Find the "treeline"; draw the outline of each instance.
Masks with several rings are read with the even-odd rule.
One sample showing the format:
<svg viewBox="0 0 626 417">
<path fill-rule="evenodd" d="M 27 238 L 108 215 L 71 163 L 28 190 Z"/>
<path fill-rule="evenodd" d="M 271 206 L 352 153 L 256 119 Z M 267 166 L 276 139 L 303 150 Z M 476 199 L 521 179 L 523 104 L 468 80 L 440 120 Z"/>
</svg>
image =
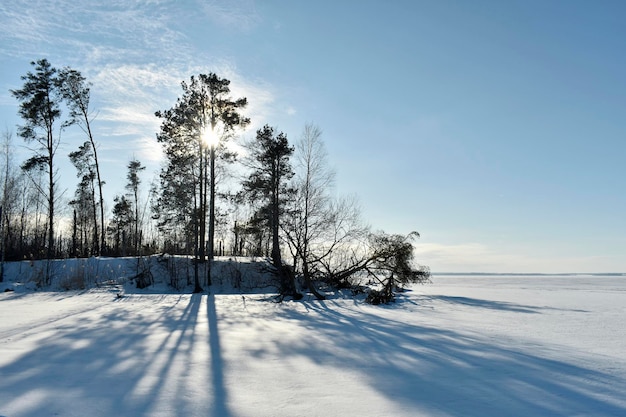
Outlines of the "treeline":
<svg viewBox="0 0 626 417">
<path fill-rule="evenodd" d="M 116 198 L 111 220 L 105 217 L 105 204 L 102 190 L 105 183 L 101 176 L 98 148 L 91 125 L 93 116 L 90 106 L 90 85 L 80 72 L 68 67 L 56 69 L 46 59 L 31 63 L 35 70 L 24 75 L 22 88 L 10 92 L 18 101 L 18 113 L 22 120 L 17 132 L 33 154 L 19 165 L 15 163 L 11 131 L 2 132 L 2 153 L 2 260 L 43 259 L 81 256 L 139 254 L 141 242 L 138 215 L 137 192 L 141 180 L 137 174 L 144 168 L 139 161 L 133 160 L 128 163 L 128 185 L 125 193 Z M 76 127 L 84 132 L 84 141 L 67 156 L 76 170 L 77 185 L 72 199 L 66 199 L 58 184 L 59 151 L 63 135 Z"/>
<path fill-rule="evenodd" d="M 211 284 L 211 261 L 216 255 L 269 257 L 282 296 L 300 297 L 299 288 L 304 286 L 319 298 L 324 298 L 321 286 L 352 287 L 365 278 L 382 284 L 381 290 L 371 294 L 371 302 L 389 301 L 396 288 L 410 282 L 425 282 L 430 276 L 428 268 L 413 264 L 413 238 L 420 236 L 414 232 L 405 236 L 371 232 L 361 219 L 355 198 L 335 197 L 333 192 L 334 172 L 329 165 L 321 131 L 317 126 L 307 125 L 298 139 L 292 144 L 285 133 L 268 124 L 257 130 L 255 137 L 237 148 L 234 140 L 251 122 L 245 115 L 248 98 L 232 98 L 230 92 L 230 81 L 213 73 L 196 75 L 181 83 L 182 93 L 172 107 L 154 114 L 162 121 L 157 137 L 165 158 L 158 180 L 150 185 L 150 200 L 143 205 L 139 197 L 143 164 L 134 158 L 127 165 L 127 182 L 124 192 L 116 196 L 110 215 L 105 216 L 97 144 L 91 126 L 90 85 L 79 72 L 70 68 L 56 69 L 45 59 L 33 63 L 34 71 L 23 76 L 24 87 L 10 92 L 19 102 L 19 114 L 23 121 L 17 133 L 32 147 L 33 155 L 16 170 L 12 160 L 10 131 L 5 133 L 2 209 L 2 249 L 5 259 L 138 255 L 160 252 L 189 255 L 194 257 L 193 280 L 195 292 Z M 76 125 L 85 133 L 85 140 L 69 157 L 77 172 L 78 183 L 69 206 L 71 216 L 59 231 L 55 227 L 58 223 L 57 157 L 62 131 Z"/>
</svg>

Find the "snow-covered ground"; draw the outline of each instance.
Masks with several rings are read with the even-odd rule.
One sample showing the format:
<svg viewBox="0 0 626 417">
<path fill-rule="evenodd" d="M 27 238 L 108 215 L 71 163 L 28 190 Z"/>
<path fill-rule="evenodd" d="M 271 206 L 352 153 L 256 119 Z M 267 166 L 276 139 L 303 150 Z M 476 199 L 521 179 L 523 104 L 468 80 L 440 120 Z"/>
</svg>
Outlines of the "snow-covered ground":
<svg viewBox="0 0 626 417">
<path fill-rule="evenodd" d="M 182 294 L 150 290 L 129 292 L 119 299 L 112 288 L 105 287 L 78 292 L 15 291 L 0 294 L 0 417 L 46 416 L 326 416 L 626 416 L 626 277 L 555 276 L 529 277 L 461 277 L 435 276 L 432 284 L 415 287 L 399 296 L 397 304 L 375 307 L 339 294 L 324 302 L 308 298 L 276 304 L 267 295 L 228 292 L 215 294 Z"/>
</svg>

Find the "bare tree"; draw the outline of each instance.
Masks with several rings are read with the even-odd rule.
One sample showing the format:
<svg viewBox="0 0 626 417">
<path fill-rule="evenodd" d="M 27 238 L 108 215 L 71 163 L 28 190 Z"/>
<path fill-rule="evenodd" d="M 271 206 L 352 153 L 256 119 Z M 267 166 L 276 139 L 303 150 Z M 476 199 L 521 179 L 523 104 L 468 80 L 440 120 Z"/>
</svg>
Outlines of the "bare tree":
<svg viewBox="0 0 626 417">
<path fill-rule="evenodd" d="M 368 228 L 361 220 L 360 209 L 357 199 L 352 196 L 337 198 L 333 196 L 335 172 L 328 164 L 328 156 L 321 135 L 321 130 L 316 126 L 310 124 L 305 126 L 302 136 L 296 145 L 295 162 L 296 174 L 294 185 L 296 193 L 289 206 L 289 213 L 284 224 L 284 233 L 289 244 L 296 270 L 300 272 L 309 291 L 319 299 L 323 299 L 324 295 L 315 287 L 314 281 L 322 281 L 335 285 L 341 283 L 341 277 L 350 275 L 349 271 L 360 261 L 361 247 L 368 233 Z"/>
<path fill-rule="evenodd" d="M 284 229 L 294 259 L 294 268 L 301 267 L 302 275 L 309 290 L 318 298 L 325 298 L 313 285 L 312 274 L 312 264 L 315 260 L 312 247 L 318 239 L 325 237 L 327 230 L 332 226 L 329 221 L 332 216 L 332 201 L 330 192 L 334 183 L 335 173 L 329 166 L 327 162 L 327 153 L 321 137 L 321 130 L 316 125 L 308 124 L 304 129 L 302 136 L 296 145 L 295 160 L 296 177 L 294 182 L 295 196 L 291 202 L 290 215 L 287 225 Z"/>
<path fill-rule="evenodd" d="M 325 216 L 317 235 L 309 243 L 307 261 L 311 279 L 315 278 L 337 287 L 351 286 L 348 280 L 355 272 L 360 271 L 367 253 L 366 244 L 369 228 L 362 222 L 360 206 L 355 196 L 349 196 L 331 200 L 325 212 Z"/>
<path fill-rule="evenodd" d="M 42 214 L 42 210 L 45 206 L 43 195 L 40 191 L 45 188 L 44 171 L 37 170 L 27 173 L 20 169 L 13 159 L 14 153 L 12 138 L 12 132 L 6 130 L 2 135 L 2 140 L 0 152 L 0 205 L 1 209 L 0 224 L 0 255 L 3 261 L 37 257 L 45 255 L 40 249 L 46 246 L 47 228 L 46 216 Z"/>
</svg>

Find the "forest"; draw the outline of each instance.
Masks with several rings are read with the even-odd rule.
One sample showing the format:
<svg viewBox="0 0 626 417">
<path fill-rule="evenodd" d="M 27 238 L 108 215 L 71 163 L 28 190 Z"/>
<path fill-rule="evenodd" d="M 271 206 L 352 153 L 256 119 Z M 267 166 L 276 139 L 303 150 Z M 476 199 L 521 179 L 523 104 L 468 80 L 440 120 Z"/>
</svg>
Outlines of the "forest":
<svg viewBox="0 0 626 417">
<path fill-rule="evenodd" d="M 155 139 L 163 150 L 164 160 L 157 180 L 147 185 L 142 175 L 145 166 L 135 157 L 127 163 L 126 187 L 115 196 L 110 212 L 102 194 L 107 180 L 101 176 L 101 162 L 98 158 L 98 144 L 103 138 L 91 127 L 96 113 L 90 106 L 91 84 L 80 72 L 69 67 L 55 68 L 45 58 L 32 63 L 33 71 L 22 76 L 23 88 L 10 91 L 22 122 L 17 128 L 17 135 L 28 147 L 31 156 L 20 163 L 14 162 L 14 134 L 7 130 L 2 137 L 2 158 L 0 162 L 2 261 L 131 256 L 138 257 L 164 253 L 188 257 L 193 266 L 189 280 L 194 292 L 202 292 L 212 281 L 212 262 L 216 256 L 242 256 L 264 258 L 270 271 L 276 278 L 276 287 L 280 297 L 300 298 L 303 288 L 321 300 L 325 297 L 321 287 L 356 288 L 363 282 L 378 284 L 377 290 L 369 291 L 368 300 L 373 303 L 393 301 L 395 292 L 407 284 L 428 282 L 430 275 L 428 267 L 415 263 L 413 242 L 420 235 L 416 232 L 400 235 L 371 230 L 363 219 L 356 196 L 337 196 L 334 190 L 335 171 L 329 164 L 321 128 L 313 124 L 306 125 L 295 141 L 269 123 L 258 129 L 253 139 L 241 144 L 240 135 L 251 124 L 246 112 L 249 99 L 231 97 L 230 81 L 213 73 L 194 75 L 182 82 L 180 95 L 170 109 L 154 110 L 161 124 Z M 77 184 L 69 201 L 58 188 L 61 134 L 68 129 L 80 129 L 85 140 L 67 155 L 76 170 Z M 140 189 L 149 189 L 149 198 L 144 202 L 140 197 Z"/>
</svg>

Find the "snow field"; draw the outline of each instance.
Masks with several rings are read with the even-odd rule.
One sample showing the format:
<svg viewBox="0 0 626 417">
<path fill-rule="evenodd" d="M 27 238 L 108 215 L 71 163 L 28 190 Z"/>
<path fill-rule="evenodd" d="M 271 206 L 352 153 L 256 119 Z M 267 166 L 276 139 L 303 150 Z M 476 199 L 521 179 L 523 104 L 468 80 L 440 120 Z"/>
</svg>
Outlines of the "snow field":
<svg viewBox="0 0 626 417">
<path fill-rule="evenodd" d="M 0 417 L 63 416 L 392 416 L 626 416 L 626 363 L 624 314 L 626 307 L 626 280 L 622 277 L 435 277 L 432 285 L 418 286 L 400 296 L 396 304 L 380 308 L 341 295 L 322 302 L 307 298 L 300 302 L 272 303 L 268 296 L 256 294 L 153 294 L 138 292 L 119 299 L 105 289 L 80 292 L 20 292 L 0 294 Z"/>
</svg>

